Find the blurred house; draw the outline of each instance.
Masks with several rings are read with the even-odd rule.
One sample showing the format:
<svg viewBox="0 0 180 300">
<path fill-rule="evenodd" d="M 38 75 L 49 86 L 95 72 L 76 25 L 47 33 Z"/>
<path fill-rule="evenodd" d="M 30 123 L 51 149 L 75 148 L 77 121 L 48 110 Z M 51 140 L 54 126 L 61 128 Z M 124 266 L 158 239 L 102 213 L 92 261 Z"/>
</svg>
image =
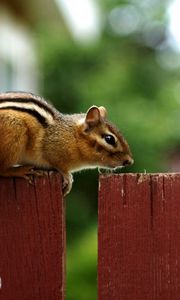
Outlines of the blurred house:
<svg viewBox="0 0 180 300">
<path fill-rule="evenodd" d="M 0 92 L 11 90 L 19 90 L 30 91 L 36 93 L 38 90 L 39 83 L 37 53 L 33 34 L 34 30 L 38 23 L 42 22 L 52 16 L 54 20 L 58 20 L 58 15 L 57 8 L 53 5 L 54 1 L 47 0 L 43 1 L 37 1 L 31 0 L 27 1 L 19 0 L 0 0 Z"/>
<path fill-rule="evenodd" d="M 34 34 L 38 26 L 50 25 L 59 35 L 63 31 L 72 36 L 76 41 L 83 42 L 83 41 L 87 42 L 97 38 L 100 34 L 100 14 L 97 6 L 95 0 L 80 0 L 75 3 L 68 0 L 29 0 L 25 1 L 21 0 L 0 0 L 0 92 L 11 90 L 23 90 L 37 93 L 39 84 L 37 50 L 35 45 Z"/>
</svg>

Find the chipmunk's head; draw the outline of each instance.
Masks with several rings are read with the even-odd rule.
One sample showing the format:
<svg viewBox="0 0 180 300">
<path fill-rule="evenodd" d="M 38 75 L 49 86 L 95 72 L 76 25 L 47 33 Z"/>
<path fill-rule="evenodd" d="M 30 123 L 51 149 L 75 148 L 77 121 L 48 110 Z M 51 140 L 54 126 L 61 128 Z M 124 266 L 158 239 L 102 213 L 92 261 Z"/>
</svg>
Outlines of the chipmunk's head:
<svg viewBox="0 0 180 300">
<path fill-rule="evenodd" d="M 88 146 L 89 151 L 88 152 L 89 159 L 89 163 L 92 163 L 97 166 L 108 168 L 114 168 L 131 165 L 133 164 L 133 160 L 131 152 L 129 146 L 127 142 L 117 128 L 107 120 L 107 110 L 103 107 L 92 106 L 87 112 L 81 128 L 82 128 L 83 135 Z"/>
</svg>

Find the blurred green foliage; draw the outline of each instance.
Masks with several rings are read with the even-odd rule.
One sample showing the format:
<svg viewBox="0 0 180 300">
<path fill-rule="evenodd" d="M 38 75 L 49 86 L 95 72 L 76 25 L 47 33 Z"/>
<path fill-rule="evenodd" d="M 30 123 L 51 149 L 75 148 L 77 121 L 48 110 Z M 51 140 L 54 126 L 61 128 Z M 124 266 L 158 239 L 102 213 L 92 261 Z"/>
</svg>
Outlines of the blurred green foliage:
<svg viewBox="0 0 180 300">
<path fill-rule="evenodd" d="M 80 238 L 76 244 L 72 247 L 69 247 L 67 263 L 67 278 L 68 284 L 67 293 L 67 299 L 92 300 L 97 298 L 96 283 L 95 285 L 97 275 L 96 272 L 97 264 L 96 260 L 97 252 L 97 238 L 96 229 L 94 226 L 89 228 L 84 236 Z"/>
<path fill-rule="evenodd" d="M 180 124 L 179 120 L 180 106 L 179 94 L 180 90 L 179 78 L 180 72 L 179 68 L 167 68 L 161 61 L 164 52 L 159 45 L 166 39 L 166 29 L 167 23 L 165 9 L 168 1 L 142 1 L 133 2 L 142 18 L 140 28 L 128 35 L 121 36 L 113 32 L 108 21 L 108 16 L 114 7 L 128 4 L 128 1 L 102 1 L 106 23 L 101 40 L 88 47 L 82 47 L 74 42 L 68 35 L 60 35 L 50 27 L 39 31 L 38 37 L 39 53 L 44 84 L 42 88 L 42 94 L 53 102 L 60 111 L 65 113 L 84 112 L 93 104 L 106 106 L 109 117 L 123 132 L 131 147 L 135 162 L 134 167 L 122 171 L 129 172 L 145 172 L 168 171 L 167 153 L 180 143 Z M 72 192 L 67 198 L 67 225 L 68 251 L 67 263 L 68 269 L 67 300 L 96 300 L 96 231 L 95 226 L 97 219 L 97 171 L 88 171 L 75 175 L 75 180 Z M 151 30 L 145 24 L 151 25 Z M 144 8 L 145 15 L 141 14 Z"/>
</svg>

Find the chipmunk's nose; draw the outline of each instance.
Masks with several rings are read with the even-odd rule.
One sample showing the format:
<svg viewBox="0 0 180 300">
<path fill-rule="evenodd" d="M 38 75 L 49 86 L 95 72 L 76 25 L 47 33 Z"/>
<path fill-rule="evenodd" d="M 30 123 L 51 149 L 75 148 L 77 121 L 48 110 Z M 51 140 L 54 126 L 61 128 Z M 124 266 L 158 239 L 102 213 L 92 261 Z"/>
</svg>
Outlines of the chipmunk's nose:
<svg viewBox="0 0 180 300">
<path fill-rule="evenodd" d="M 130 157 L 126 159 L 123 161 L 123 166 L 129 166 L 133 164 L 134 162 L 134 160 Z"/>
</svg>

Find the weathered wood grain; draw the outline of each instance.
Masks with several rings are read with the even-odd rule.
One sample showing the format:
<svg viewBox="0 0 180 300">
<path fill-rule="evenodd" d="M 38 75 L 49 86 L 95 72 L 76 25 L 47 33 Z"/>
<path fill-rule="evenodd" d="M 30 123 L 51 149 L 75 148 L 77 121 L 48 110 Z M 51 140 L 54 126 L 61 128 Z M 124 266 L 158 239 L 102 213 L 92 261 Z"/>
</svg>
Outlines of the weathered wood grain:
<svg viewBox="0 0 180 300">
<path fill-rule="evenodd" d="M 117 175 L 101 176 L 100 180 L 98 218 L 99 218 L 98 233 L 98 300 L 180 300 L 180 174 L 124 174 Z"/>
<path fill-rule="evenodd" d="M 0 299 L 5 300 L 59 300 L 64 299 L 65 256 L 65 232 L 64 205 L 61 190 L 61 176 L 54 174 L 33 180 L 35 184 L 31 185 L 23 179 L 12 179 L 0 178 Z"/>
</svg>

